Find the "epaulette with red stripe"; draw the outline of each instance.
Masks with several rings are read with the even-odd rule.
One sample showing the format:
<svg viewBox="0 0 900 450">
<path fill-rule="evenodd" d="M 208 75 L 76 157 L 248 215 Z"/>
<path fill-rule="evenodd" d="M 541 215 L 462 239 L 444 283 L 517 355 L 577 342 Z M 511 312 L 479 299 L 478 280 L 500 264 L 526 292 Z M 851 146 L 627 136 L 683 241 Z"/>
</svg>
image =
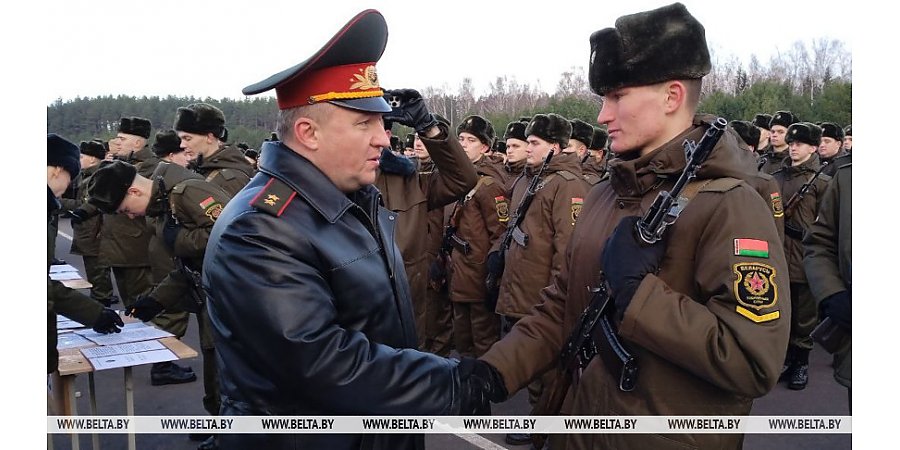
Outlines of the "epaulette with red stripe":
<svg viewBox="0 0 900 450">
<path fill-rule="evenodd" d="M 290 187 L 279 179 L 272 177 L 265 185 L 255 197 L 251 200 L 250 205 L 259 210 L 280 218 L 288 205 L 296 196 L 296 192 Z"/>
</svg>

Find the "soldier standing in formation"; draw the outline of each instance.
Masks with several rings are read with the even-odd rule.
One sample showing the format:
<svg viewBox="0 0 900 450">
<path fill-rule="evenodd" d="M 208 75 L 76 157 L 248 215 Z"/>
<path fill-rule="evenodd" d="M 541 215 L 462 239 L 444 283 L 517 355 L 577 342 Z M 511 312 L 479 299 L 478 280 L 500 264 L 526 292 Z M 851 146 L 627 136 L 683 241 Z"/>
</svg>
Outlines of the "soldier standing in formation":
<svg viewBox="0 0 900 450">
<path fill-rule="evenodd" d="M 800 121 L 789 111 L 778 111 L 772 118 L 769 124 L 770 132 L 770 145 L 761 149 L 760 165 L 759 170 L 765 173 L 770 174 L 782 167 L 782 161 L 787 157 L 787 153 L 789 146 L 785 139 L 788 127 L 793 124 Z"/>
<path fill-rule="evenodd" d="M 803 267 L 803 235 L 815 219 L 822 194 L 830 177 L 819 172 L 821 168 L 816 150 L 821 142 L 822 129 L 810 123 L 800 122 L 790 126 L 785 136 L 790 148 L 788 157 L 783 160 L 783 167 L 773 174 L 780 185 L 782 194 L 788 199 L 784 207 L 784 226 L 785 230 L 784 247 L 788 262 L 788 273 L 790 284 L 791 315 L 790 340 L 780 379 L 788 381 L 788 388 L 795 390 L 803 390 L 808 382 L 808 359 L 813 343 L 810 333 L 817 324 L 816 303 L 811 294 Z"/>
<path fill-rule="evenodd" d="M 581 160 L 583 174 L 589 185 L 593 186 L 603 179 L 606 175 L 606 170 L 608 163 L 608 153 L 606 148 L 608 137 L 607 131 L 602 128 L 594 127 L 588 154 Z"/>
<path fill-rule="evenodd" d="M 449 294 L 453 309 L 453 329 L 457 352 L 463 356 L 481 356 L 500 336 L 500 319 L 486 304 L 486 290 L 484 282 L 487 273 L 486 260 L 490 249 L 500 238 L 509 219 L 509 206 L 500 169 L 486 155 L 494 138 L 493 125 L 481 116 L 474 115 L 465 118 L 457 128 L 458 140 L 479 175 L 477 183 L 463 198 L 448 207 L 451 211 L 448 224 L 448 236 L 453 246 L 449 275 Z"/>
<path fill-rule="evenodd" d="M 771 133 L 770 128 L 770 124 L 772 117 L 770 114 L 760 113 L 762 114 L 756 114 L 753 121 L 753 125 L 759 129 L 759 141 L 755 147 L 757 151 L 761 151 L 769 146 Z"/>
<path fill-rule="evenodd" d="M 508 124 L 505 132 L 503 138 L 506 144 L 506 151 L 507 159 L 504 168 L 507 174 L 507 180 L 504 187 L 507 193 L 507 198 L 509 198 L 515 184 L 519 182 L 520 176 L 524 173 L 527 163 L 527 138 L 524 133 L 527 124 L 520 121 L 516 121 Z"/>
<path fill-rule="evenodd" d="M 562 413 L 574 415 L 745 415 L 751 411 L 752 400 L 769 392 L 777 381 L 789 333 L 790 313 L 778 300 L 790 292 L 784 281 L 788 267 L 768 205 L 746 183 L 720 174 L 754 169 L 725 166 L 750 162 L 731 156 L 741 151 L 732 133 L 724 133 L 689 189 L 696 190 L 665 240 L 649 246 L 638 243 L 633 231 L 636 223 L 662 189 L 669 189 L 685 165 L 683 139 L 698 140 L 706 130 L 709 117 L 694 116 L 699 100 L 702 77 L 711 70 L 703 26 L 679 3 L 617 19 L 616 26 L 592 34 L 589 80 L 593 91 L 605 98 L 597 121 L 609 126 L 612 150 L 619 156 L 610 162 L 610 179 L 592 188 L 578 220 L 561 271 L 541 293 L 541 303 L 478 361 L 502 376 L 503 385 L 488 384 L 483 391 L 493 401 L 519 389 L 557 363 L 564 342 L 592 297 L 586 287 L 595 286 L 602 269 L 611 293 L 617 334 L 640 366 L 640 376 L 632 392 L 620 391 L 619 374 L 614 374 L 596 357 L 588 363 L 568 392 Z M 649 434 L 551 435 L 551 447 L 606 448 L 658 448 L 674 444 L 705 448 L 740 448 L 741 434 L 682 434 L 662 436 Z M 599 352 L 612 351 L 601 337 Z"/>
<path fill-rule="evenodd" d="M 834 123 L 828 122 L 823 122 L 820 126 L 822 130 L 822 135 L 821 142 L 818 148 L 819 159 L 822 164 L 829 164 L 823 172 L 830 177 L 834 175 L 838 167 L 852 162 L 852 157 L 851 153 L 843 148 L 845 135 L 844 130 Z"/>
</svg>

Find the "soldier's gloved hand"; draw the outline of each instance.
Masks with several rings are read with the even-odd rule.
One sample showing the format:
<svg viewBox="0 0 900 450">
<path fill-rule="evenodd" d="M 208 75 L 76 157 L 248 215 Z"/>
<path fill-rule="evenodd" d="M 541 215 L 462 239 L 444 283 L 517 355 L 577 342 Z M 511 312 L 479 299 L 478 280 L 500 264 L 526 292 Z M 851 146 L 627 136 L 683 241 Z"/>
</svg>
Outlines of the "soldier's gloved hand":
<svg viewBox="0 0 900 450">
<path fill-rule="evenodd" d="M 164 306 L 148 295 L 140 295 L 132 306 L 125 310 L 125 314 L 136 318 L 145 322 L 152 320 L 164 310 Z"/>
<path fill-rule="evenodd" d="M 851 331 L 851 321 L 852 305 L 851 294 L 847 291 L 842 291 L 831 295 L 822 300 L 819 305 L 819 309 L 821 317 L 830 317 L 840 326 Z"/>
<path fill-rule="evenodd" d="M 82 208 L 77 208 L 74 210 L 68 211 L 68 215 L 71 219 L 71 224 L 79 224 L 93 216 Z"/>
<path fill-rule="evenodd" d="M 504 271 L 505 267 L 505 261 L 501 255 L 500 251 L 496 251 L 489 253 L 486 263 L 486 267 L 489 274 L 493 274 L 495 276 L 500 276 Z"/>
<path fill-rule="evenodd" d="M 603 271 L 610 288 L 616 309 L 615 318 L 618 324 L 623 319 L 626 309 L 645 275 L 657 272 L 666 249 L 665 233 L 663 239 L 652 245 L 645 244 L 637 235 L 636 224 L 641 218 L 634 216 L 630 216 L 622 219 L 606 242 L 602 256 Z"/>
<path fill-rule="evenodd" d="M 459 372 L 461 393 L 460 398 L 460 408 L 459 415 L 491 415 L 490 402 L 501 402 L 507 399 L 508 395 L 503 379 L 497 371 L 487 362 L 468 357 L 462 357 L 458 367 Z"/>
<path fill-rule="evenodd" d="M 383 120 L 399 123 L 406 126 L 414 128 L 417 133 L 423 133 L 431 127 L 436 125 L 437 121 L 433 115 L 429 112 L 423 98 L 419 92 L 413 89 L 397 89 L 385 91 L 384 98 L 392 106 L 392 111 L 383 115 Z"/>
<path fill-rule="evenodd" d="M 177 236 L 183 227 L 171 214 L 166 214 L 166 221 L 163 227 L 163 241 L 169 249 L 174 250 Z"/>
<path fill-rule="evenodd" d="M 109 308 L 105 308 L 101 311 L 100 315 L 92 327 L 95 332 L 105 334 L 122 332 L 119 327 L 123 327 L 125 325 L 117 312 Z"/>
</svg>

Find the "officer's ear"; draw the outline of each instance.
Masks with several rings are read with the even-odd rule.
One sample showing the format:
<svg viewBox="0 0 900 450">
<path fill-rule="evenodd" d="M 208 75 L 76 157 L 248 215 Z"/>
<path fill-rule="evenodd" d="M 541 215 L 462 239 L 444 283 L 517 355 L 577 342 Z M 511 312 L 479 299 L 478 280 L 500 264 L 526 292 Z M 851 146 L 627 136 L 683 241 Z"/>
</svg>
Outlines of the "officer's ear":
<svg viewBox="0 0 900 450">
<path fill-rule="evenodd" d="M 308 149 L 313 150 L 317 150 L 319 147 L 319 124 L 311 118 L 307 117 L 299 117 L 294 123 L 292 128 L 293 136 L 299 144 Z"/>
</svg>

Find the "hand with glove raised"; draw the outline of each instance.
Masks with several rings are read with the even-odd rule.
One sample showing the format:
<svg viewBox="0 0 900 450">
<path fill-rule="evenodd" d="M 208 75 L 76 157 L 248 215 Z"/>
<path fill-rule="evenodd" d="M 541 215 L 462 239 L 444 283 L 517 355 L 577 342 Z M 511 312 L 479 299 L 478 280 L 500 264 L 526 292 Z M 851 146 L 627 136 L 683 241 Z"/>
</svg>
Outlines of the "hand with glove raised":
<svg viewBox="0 0 900 450">
<path fill-rule="evenodd" d="M 95 332 L 105 334 L 122 332 L 120 328 L 124 326 L 124 323 L 117 312 L 109 308 L 105 308 L 101 311 L 100 315 L 92 327 Z"/>
<path fill-rule="evenodd" d="M 491 365 L 484 361 L 468 357 L 463 357 L 458 366 L 460 381 L 460 408 L 459 415 L 491 415 L 490 402 L 498 403 L 507 399 L 508 393 L 501 375 Z"/>
<path fill-rule="evenodd" d="M 151 320 L 161 313 L 165 309 L 163 305 L 158 302 L 153 298 L 147 295 L 140 295 L 132 306 L 125 310 L 125 314 L 136 318 L 142 321 L 146 322 Z"/>
<path fill-rule="evenodd" d="M 617 323 L 621 322 L 624 317 L 625 311 L 641 282 L 648 273 L 657 273 L 661 261 L 665 253 L 668 234 L 664 234 L 662 240 L 651 245 L 647 244 L 640 240 L 636 233 L 636 223 L 641 219 L 636 216 L 630 216 L 622 219 L 606 242 L 602 256 L 603 271 L 610 288 L 610 294 L 613 298 L 616 310 L 615 318 Z"/>
<path fill-rule="evenodd" d="M 819 305 L 819 310 L 821 318 L 830 317 L 840 326 L 851 331 L 852 303 L 850 291 L 842 291 L 831 295 L 822 300 Z"/>
<path fill-rule="evenodd" d="M 397 89 L 385 91 L 384 98 L 392 106 L 392 112 L 383 114 L 383 120 L 398 123 L 415 129 L 417 133 L 422 134 L 427 130 L 437 124 L 437 120 L 428 110 L 424 100 L 419 92 L 413 89 Z"/>
</svg>

